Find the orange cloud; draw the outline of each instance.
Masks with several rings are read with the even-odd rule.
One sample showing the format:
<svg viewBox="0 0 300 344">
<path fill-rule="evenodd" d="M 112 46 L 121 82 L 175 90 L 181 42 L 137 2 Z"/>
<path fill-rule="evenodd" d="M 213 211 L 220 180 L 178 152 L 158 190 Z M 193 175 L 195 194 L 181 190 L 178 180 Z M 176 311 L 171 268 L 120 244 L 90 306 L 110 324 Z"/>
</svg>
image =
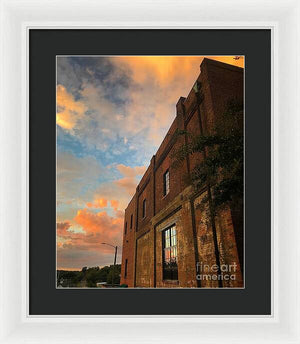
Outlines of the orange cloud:
<svg viewBox="0 0 300 344">
<path fill-rule="evenodd" d="M 144 83 L 149 78 L 155 78 L 159 84 L 163 86 L 170 85 L 170 83 L 173 79 L 182 78 L 183 74 L 187 78 L 194 77 L 199 73 L 199 67 L 204 57 L 242 67 L 244 67 L 244 57 L 240 55 L 239 59 L 235 59 L 235 56 L 122 56 L 117 58 L 117 63 L 120 63 L 130 68 L 133 79 L 138 83 Z"/>
<path fill-rule="evenodd" d="M 142 83 L 146 81 L 149 77 L 153 78 L 154 77 L 160 85 L 165 85 L 169 84 L 170 80 L 174 79 L 178 75 L 183 74 L 190 73 L 191 69 L 196 66 L 197 66 L 199 70 L 199 56 L 126 56 L 122 57 L 118 57 L 118 62 L 123 64 L 130 68 L 132 75 L 133 79 L 138 83 Z"/>
<path fill-rule="evenodd" d="M 101 198 L 94 200 L 93 204 L 92 202 L 90 202 L 86 203 L 87 207 L 92 208 L 103 208 L 107 207 L 108 203 L 108 201 L 107 200 L 103 198 Z"/>
<path fill-rule="evenodd" d="M 129 74 L 135 85 L 129 88 L 128 93 L 128 101 L 126 107 L 126 121 L 122 125 L 121 130 L 124 130 L 124 136 L 128 137 L 131 134 L 137 134 L 143 130 L 147 130 L 148 132 L 145 138 L 149 140 L 155 145 L 159 145 L 165 135 L 170 124 L 175 116 L 175 106 L 180 96 L 185 96 L 187 95 L 200 72 L 200 65 L 205 56 L 123 56 L 119 57 L 110 57 L 111 61 L 123 72 Z M 234 59 L 235 56 L 206 56 L 208 58 L 243 67 L 244 63 L 244 58 Z M 134 87 L 137 83 L 140 87 Z"/>
<path fill-rule="evenodd" d="M 111 200 L 110 203 L 112 208 L 113 208 L 116 212 L 119 206 L 119 201 L 115 200 Z"/>
<path fill-rule="evenodd" d="M 97 235 L 98 239 L 103 241 L 108 240 L 115 242 L 120 243 L 121 241 L 123 222 L 123 218 L 117 217 L 117 218 L 109 216 L 106 212 L 92 213 L 87 209 L 83 209 L 78 211 L 76 217 L 75 215 L 74 221 L 81 226 L 88 236 L 88 238 L 90 234 Z"/>
<path fill-rule="evenodd" d="M 77 214 L 73 220 L 74 226 L 79 226 L 83 228 L 84 232 L 67 231 L 66 229 L 70 226 L 70 222 L 60 223 L 56 224 L 58 229 L 57 236 L 57 263 L 59 267 L 78 267 L 91 264 L 92 263 L 84 263 L 84 261 L 91 262 L 91 257 L 95 257 L 96 265 L 101 265 L 101 262 L 106 261 L 111 262 L 113 253 L 110 247 L 105 245 L 101 245 L 102 242 L 106 242 L 119 247 L 119 255 L 121 256 L 122 246 L 122 234 L 124 218 L 124 212 L 117 210 L 114 218 L 105 212 L 93 213 L 86 208 L 78 211 Z"/>
<path fill-rule="evenodd" d="M 118 163 L 117 168 L 119 171 L 121 173 L 126 177 L 132 178 L 133 177 L 144 174 L 146 170 L 146 166 L 140 166 L 132 167 L 121 164 L 119 164 Z"/>
<path fill-rule="evenodd" d="M 57 223 L 57 235 L 59 236 L 66 235 L 67 233 L 67 231 L 71 226 L 69 222 L 59 222 L 61 223 Z"/>
<path fill-rule="evenodd" d="M 136 177 L 143 174 L 146 170 L 146 166 L 140 166 L 132 167 L 126 166 L 122 164 L 117 165 L 117 167 L 118 171 L 123 174 L 124 178 L 117 180 L 114 183 L 118 186 L 126 190 L 128 196 L 132 196 L 135 192 L 135 190 L 137 185 L 137 181 Z"/>
<path fill-rule="evenodd" d="M 68 130 L 72 130 L 75 126 L 79 118 L 83 116 L 87 108 L 83 103 L 79 101 L 75 101 L 73 95 L 67 92 L 66 88 L 62 85 L 57 85 L 57 93 L 56 97 L 57 101 L 57 109 L 56 120 L 57 124 L 63 128 Z"/>
<path fill-rule="evenodd" d="M 126 177 L 121 179 L 120 179 L 116 181 L 115 182 L 116 185 L 126 190 L 128 194 L 132 196 L 135 192 L 135 191 L 137 185 L 137 183 L 135 179 L 136 178 L 132 178 Z"/>
</svg>

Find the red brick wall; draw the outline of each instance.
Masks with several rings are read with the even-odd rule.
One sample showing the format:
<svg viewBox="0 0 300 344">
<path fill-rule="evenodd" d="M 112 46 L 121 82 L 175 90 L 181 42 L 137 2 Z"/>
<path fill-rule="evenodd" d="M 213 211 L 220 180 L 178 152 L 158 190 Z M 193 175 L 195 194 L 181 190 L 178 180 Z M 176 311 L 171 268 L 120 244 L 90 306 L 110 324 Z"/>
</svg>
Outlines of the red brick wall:
<svg viewBox="0 0 300 344">
<path fill-rule="evenodd" d="M 155 213 L 157 213 L 163 209 L 172 200 L 187 186 L 186 182 L 187 172 L 188 174 L 186 162 L 184 162 L 178 166 L 174 166 L 175 159 L 173 154 L 178 150 L 180 146 L 184 144 L 184 136 L 181 135 L 177 137 L 176 142 L 174 139 L 168 143 L 173 142 L 174 143 L 169 151 L 165 156 L 162 153 L 159 160 L 156 156 L 155 188 Z M 163 180 L 164 173 L 169 169 L 169 176 L 170 190 L 168 194 L 164 197 L 163 189 L 164 185 Z M 175 133 L 176 128 L 183 129 L 183 122 L 179 114 L 177 117 L 177 121 L 174 121 L 172 125 L 174 128 L 172 129 Z M 176 123 L 177 127 L 175 127 Z"/>
<path fill-rule="evenodd" d="M 121 275 L 121 279 L 120 284 L 126 284 L 130 287 L 134 287 L 134 264 L 135 260 L 134 256 L 135 252 L 135 217 L 136 213 L 135 209 L 136 205 L 136 196 L 134 196 L 125 211 L 124 223 L 123 234 L 123 245 L 122 254 Z M 133 216 L 133 225 L 131 230 L 130 228 L 130 221 L 131 213 Z M 128 262 L 127 265 L 127 277 L 125 277 L 125 264 L 126 258 Z M 127 221 L 127 232 L 125 235 L 125 224 Z"/>
<path fill-rule="evenodd" d="M 139 230 L 148 224 L 153 215 L 153 203 L 152 186 L 152 182 L 149 181 L 144 189 L 141 193 L 138 198 L 138 230 Z M 143 219 L 143 202 L 146 198 L 146 215 Z"/>
<path fill-rule="evenodd" d="M 234 234 L 230 209 L 228 208 L 218 212 L 216 219 L 216 228 L 218 247 L 220 258 L 220 266 L 231 268 L 230 275 L 232 275 L 232 279 L 227 280 L 224 278 L 222 282 L 223 287 L 242 287 L 243 283 L 236 244 Z M 198 242 L 199 262 L 204 266 L 212 268 L 212 266 L 216 264 L 215 251 L 212 226 L 207 205 L 203 208 L 200 201 L 207 195 L 204 193 L 195 200 L 195 218 Z M 218 287 L 218 280 L 201 280 L 201 287 L 211 288 Z M 202 268 L 202 271 L 199 267 L 198 273 L 212 276 L 217 274 L 215 271 L 209 271 Z M 228 274 L 225 270 L 223 275 Z"/>
<path fill-rule="evenodd" d="M 207 63 L 201 63 L 201 80 L 203 80 L 202 84 L 204 95 L 204 103 L 202 107 L 202 111 L 205 117 L 204 126 L 206 130 L 208 130 L 213 127 L 217 116 L 221 115 L 227 107 L 228 101 L 234 98 L 239 101 L 243 101 L 243 82 L 244 76 L 242 68 L 224 64 L 217 61 L 206 60 Z"/>
<path fill-rule="evenodd" d="M 153 258 L 151 250 L 150 236 L 150 232 L 147 232 L 147 233 L 143 235 L 139 238 L 137 240 L 137 249 L 136 278 L 136 286 L 139 287 L 150 287 L 151 285 L 151 267 L 153 260 Z"/>
<path fill-rule="evenodd" d="M 233 225 L 231 213 L 229 207 L 219 212 L 216 218 L 216 227 L 218 235 L 218 242 L 220 254 L 220 264 L 227 266 L 235 266 L 235 270 L 232 274 L 234 275 L 235 280 L 228 280 L 223 282 L 223 286 L 228 287 L 243 287 L 243 283 L 241 269 L 241 263 L 239 259 L 236 242 Z"/>
<path fill-rule="evenodd" d="M 189 143 L 191 142 L 193 136 L 196 136 L 200 134 L 200 125 L 199 120 L 198 113 L 199 112 L 195 111 L 194 112 L 186 127 L 186 131 L 188 132 L 187 138 Z M 195 153 L 189 158 L 190 172 L 194 169 L 196 165 L 200 163 L 203 158 L 201 153 Z"/>
</svg>

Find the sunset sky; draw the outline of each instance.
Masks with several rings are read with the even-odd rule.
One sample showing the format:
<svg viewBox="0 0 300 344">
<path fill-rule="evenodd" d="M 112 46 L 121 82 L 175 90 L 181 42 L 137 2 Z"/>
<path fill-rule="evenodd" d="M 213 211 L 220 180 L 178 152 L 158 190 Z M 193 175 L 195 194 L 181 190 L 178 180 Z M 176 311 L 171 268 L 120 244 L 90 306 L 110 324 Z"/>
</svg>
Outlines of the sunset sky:
<svg viewBox="0 0 300 344">
<path fill-rule="evenodd" d="M 101 266 L 113 264 L 114 249 L 100 243 L 106 242 L 119 247 L 118 262 L 121 262 L 121 252 L 124 210 L 135 192 L 136 186 L 146 169 L 152 156 L 157 150 L 175 116 L 175 106 L 180 96 L 187 96 L 200 71 L 199 67 L 204 56 L 148 56 L 94 57 L 75 56 L 73 57 L 57 57 L 57 268 L 78 270 L 85 266 Z M 217 57 L 209 56 L 213 59 L 243 67 L 244 59 L 234 60 L 233 56 Z"/>
</svg>

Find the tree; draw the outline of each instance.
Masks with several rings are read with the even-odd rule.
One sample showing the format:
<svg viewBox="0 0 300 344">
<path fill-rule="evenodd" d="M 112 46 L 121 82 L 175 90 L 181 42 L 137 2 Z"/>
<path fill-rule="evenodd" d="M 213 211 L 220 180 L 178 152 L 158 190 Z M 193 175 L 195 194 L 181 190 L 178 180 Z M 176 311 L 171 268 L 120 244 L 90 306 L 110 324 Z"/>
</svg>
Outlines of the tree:
<svg viewBox="0 0 300 344">
<path fill-rule="evenodd" d="M 202 156 L 201 162 L 199 162 L 186 178 L 188 183 L 193 185 L 196 192 L 201 189 L 206 188 L 207 192 L 206 197 L 203 197 L 202 202 L 203 209 L 208 207 L 213 233 L 217 265 L 219 260 L 219 255 L 215 224 L 215 219 L 217 210 L 229 205 L 233 216 L 233 221 L 237 224 L 234 228 L 241 266 L 242 268 L 243 254 L 243 235 L 241 223 L 241 217 L 243 210 L 243 192 L 244 188 L 243 173 L 244 169 L 243 162 L 244 143 L 243 130 L 243 104 L 235 100 L 230 100 L 223 114 L 216 119 L 215 125 L 211 133 L 207 134 L 193 135 L 185 131 L 178 131 L 176 135 L 187 135 L 188 139 L 186 144 L 181 145 L 173 155 L 173 165 L 177 166 L 190 155 L 200 153 Z"/>
<path fill-rule="evenodd" d="M 177 135 L 187 134 L 190 139 L 188 143 L 181 146 L 173 155 L 175 166 L 189 155 L 197 153 L 201 153 L 203 157 L 202 161 L 192 170 L 190 175 L 187 179 L 193 184 L 197 191 L 205 186 L 211 186 L 213 205 L 213 210 L 243 197 L 243 152 L 244 148 L 243 141 L 243 105 L 237 101 L 231 100 L 228 104 L 225 112 L 217 120 L 212 134 L 208 135 L 193 135 L 184 131 L 178 131 Z M 208 199 L 204 198 L 202 203 L 207 203 Z"/>
<path fill-rule="evenodd" d="M 112 278 L 114 274 L 114 285 L 119 285 L 120 283 L 121 265 L 122 264 L 116 264 L 115 267 L 112 264 L 110 267 L 109 272 L 107 276 L 107 282 L 108 284 L 112 284 Z"/>
<path fill-rule="evenodd" d="M 98 282 L 107 282 L 107 284 L 112 284 L 112 279 L 113 271 L 115 268 L 114 275 L 114 284 L 117 285 L 120 283 L 121 264 L 116 264 L 116 266 L 112 265 L 108 266 L 105 266 L 101 268 L 99 266 L 93 267 L 83 267 L 81 271 L 69 271 L 57 270 L 57 285 L 65 287 L 82 287 L 82 283 L 86 284 L 87 287 L 96 287 Z"/>
</svg>

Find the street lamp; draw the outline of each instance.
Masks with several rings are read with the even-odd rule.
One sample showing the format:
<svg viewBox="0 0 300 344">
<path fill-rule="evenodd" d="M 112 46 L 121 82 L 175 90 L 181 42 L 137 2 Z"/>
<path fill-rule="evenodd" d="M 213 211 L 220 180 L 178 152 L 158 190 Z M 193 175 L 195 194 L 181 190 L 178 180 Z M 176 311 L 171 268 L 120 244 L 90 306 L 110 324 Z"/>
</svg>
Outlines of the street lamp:
<svg viewBox="0 0 300 344">
<path fill-rule="evenodd" d="M 112 286 L 114 286 L 114 279 L 115 269 L 117 254 L 117 248 L 119 247 L 103 242 L 101 244 L 110 246 L 114 248 L 115 249 L 114 262 L 113 268 L 112 279 Z"/>
</svg>

